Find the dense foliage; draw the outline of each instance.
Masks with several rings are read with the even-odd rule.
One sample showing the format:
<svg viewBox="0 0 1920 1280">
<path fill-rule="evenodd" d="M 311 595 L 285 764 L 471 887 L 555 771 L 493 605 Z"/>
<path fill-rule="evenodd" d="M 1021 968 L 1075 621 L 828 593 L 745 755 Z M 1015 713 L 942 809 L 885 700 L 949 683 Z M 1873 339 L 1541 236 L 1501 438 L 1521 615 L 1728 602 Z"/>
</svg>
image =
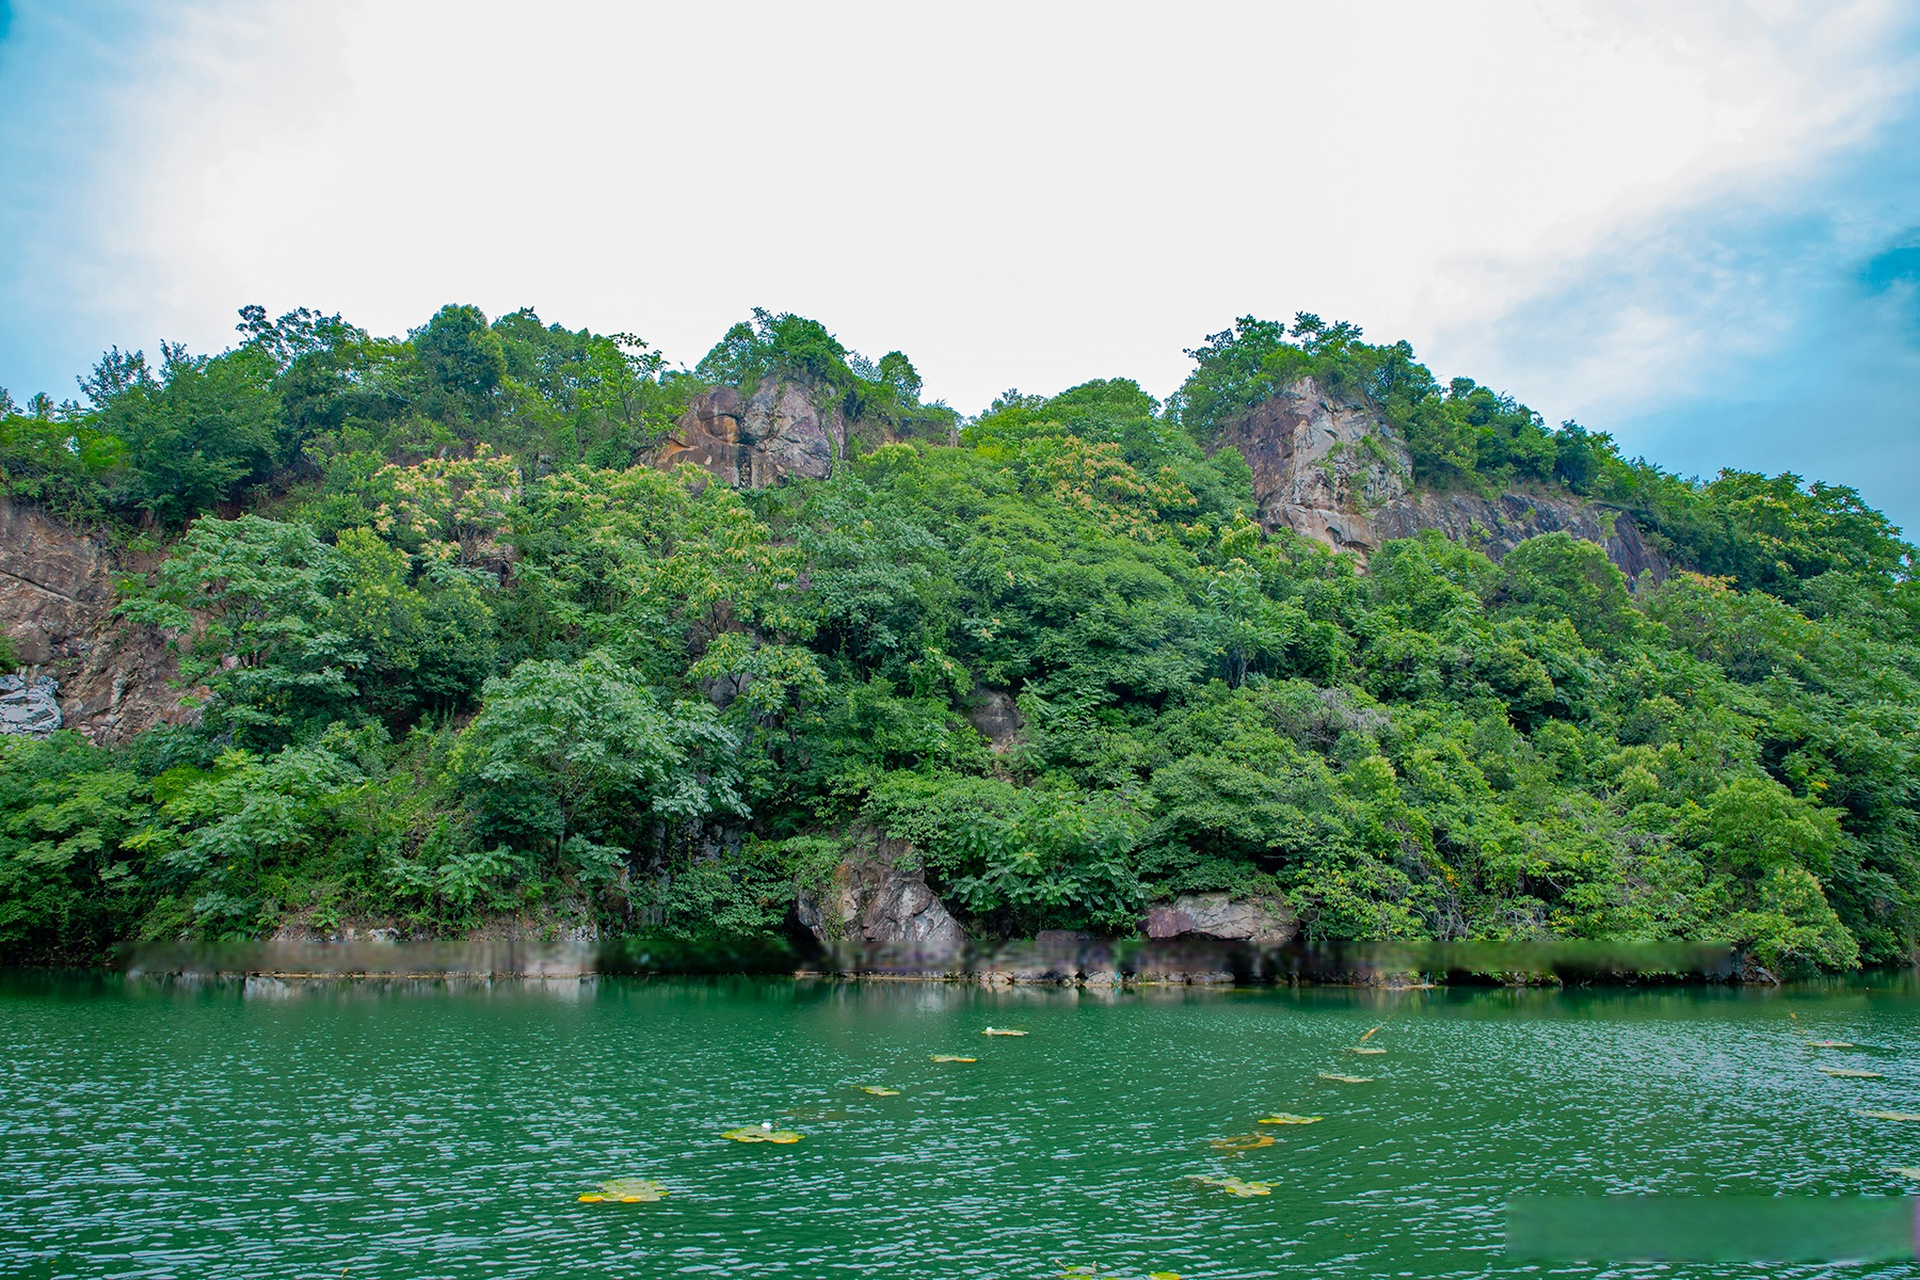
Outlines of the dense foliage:
<svg viewBox="0 0 1920 1280">
<path fill-rule="evenodd" d="M 974 930 L 1131 929 L 1147 902 L 1187 890 L 1284 891 L 1314 938 L 1729 938 L 1776 966 L 1837 968 L 1911 957 L 1920 920 L 1920 604 L 1898 532 L 1847 489 L 1730 472 L 1704 484 L 1671 476 L 1462 378 L 1442 389 L 1405 344 L 1370 346 L 1352 326 L 1246 320 L 1195 350 L 1196 372 L 1167 408 L 1121 378 L 1042 397 L 1009 392 L 971 422 L 921 400 L 918 374 L 900 352 L 867 362 L 810 319 L 756 312 L 690 372 L 672 370 L 641 342 L 450 305 L 404 340 L 377 339 L 335 317 L 243 311 L 242 343 L 214 357 L 108 352 L 69 403 L 0 401 L 0 472 L 12 497 L 170 551 L 120 608 L 172 636 L 201 718 L 104 750 L 71 733 L 0 740 L 0 953 L 17 958 L 91 954 L 117 938 L 233 937 L 376 918 L 447 932 L 496 914 L 692 936 L 778 933 L 798 885 L 818 881 L 863 832 L 912 840 L 935 887 Z M 1632 513 L 1685 571 L 1629 585 L 1598 547 L 1557 534 L 1526 542 L 1499 563 L 1432 533 L 1384 546 L 1367 565 L 1253 523 L 1249 470 L 1236 451 L 1205 451 L 1229 417 L 1307 374 L 1403 432 L 1425 485 L 1559 487 Z M 857 446 L 829 478 L 745 493 L 646 460 L 695 392 L 789 380 L 853 423 Z M 1017 704 L 1022 730 L 992 739 L 974 726 L 986 702 Z"/>
</svg>

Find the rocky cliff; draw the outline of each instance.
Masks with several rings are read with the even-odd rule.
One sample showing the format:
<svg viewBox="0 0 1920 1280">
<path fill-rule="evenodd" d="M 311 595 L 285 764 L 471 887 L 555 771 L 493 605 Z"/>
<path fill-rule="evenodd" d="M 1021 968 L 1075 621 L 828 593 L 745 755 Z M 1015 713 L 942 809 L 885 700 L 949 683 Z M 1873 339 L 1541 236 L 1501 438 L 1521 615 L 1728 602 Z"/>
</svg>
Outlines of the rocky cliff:
<svg viewBox="0 0 1920 1280">
<path fill-rule="evenodd" d="M 118 743 L 155 724 L 178 722 L 191 713 L 180 706 L 181 693 L 169 686 L 178 670 L 162 636 L 152 629 L 128 624 L 113 616 L 115 574 L 143 571 L 147 566 L 130 557 L 115 554 L 105 543 L 28 507 L 0 498 L 0 634 L 10 643 L 16 662 L 32 674 L 20 693 L 51 677 L 63 726 L 79 731 L 104 744 Z"/>
<path fill-rule="evenodd" d="M 1496 560 L 1529 537 L 1560 531 L 1604 546 L 1613 562 L 1632 579 L 1647 571 L 1659 580 L 1669 572 L 1666 561 L 1647 545 L 1628 515 L 1566 493 L 1509 492 L 1493 497 L 1467 492 L 1434 492 L 1414 489 L 1410 453 L 1389 423 L 1373 409 L 1326 393 L 1312 378 L 1304 378 L 1227 424 L 1209 449 L 1236 448 L 1248 462 L 1263 525 L 1270 530 L 1286 528 L 1333 548 L 1366 556 L 1386 540 L 1407 537 L 1431 527 L 1482 550 Z"/>
<path fill-rule="evenodd" d="M 652 451 L 652 464 L 665 471 L 688 462 L 704 469 L 729 486 L 762 489 L 790 476 L 825 479 L 839 460 L 915 433 L 914 423 L 900 429 L 883 421 L 845 417 L 833 396 L 799 382 L 774 377 L 745 392 L 725 385 L 696 395 L 669 435 Z M 938 440 L 947 440 L 947 428 L 942 424 Z"/>
<path fill-rule="evenodd" d="M 818 406 L 804 388 L 789 382 L 770 379 L 745 397 L 733 387 L 720 387 L 696 396 L 689 408 L 676 422 L 674 431 L 655 451 L 654 464 L 664 470 L 686 463 L 703 467 L 724 483 L 735 487 L 762 488 L 790 475 L 824 479 L 846 450 L 846 425 L 836 408 Z"/>
<path fill-rule="evenodd" d="M 854 970 L 943 972 L 957 964 L 967 948 L 967 933 L 928 886 L 917 868 L 918 855 L 909 843 L 882 838 L 875 850 L 849 857 L 836 868 L 824 893 L 802 888 L 795 897 L 794 920 L 838 966 Z"/>
</svg>

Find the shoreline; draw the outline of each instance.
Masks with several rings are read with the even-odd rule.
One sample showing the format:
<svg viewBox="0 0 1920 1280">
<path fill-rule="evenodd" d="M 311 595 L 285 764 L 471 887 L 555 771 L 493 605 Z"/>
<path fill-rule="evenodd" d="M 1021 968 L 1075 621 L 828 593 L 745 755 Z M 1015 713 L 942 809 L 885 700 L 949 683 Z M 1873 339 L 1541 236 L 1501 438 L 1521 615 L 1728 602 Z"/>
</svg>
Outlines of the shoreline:
<svg viewBox="0 0 1920 1280">
<path fill-rule="evenodd" d="M 374 936 L 210 944 L 175 943 L 126 946 L 81 961 L 50 958 L 14 966 L 17 970 L 115 972 L 131 976 L 284 980 L 578 980 L 597 977 L 783 977 L 799 982 L 858 981 L 973 986 L 989 989 L 1055 987 L 1102 991 L 1128 989 L 1305 987 L 1407 990 L 1452 987 L 1778 987 L 1785 981 L 1846 976 L 1804 970 L 1775 972 L 1726 944 L 1618 941 L 1301 943 L 1267 946 L 1195 935 L 1172 938 L 1047 938 L 990 943 L 932 952 L 911 944 L 843 944 L 821 949 L 778 939 L 691 942 L 684 939 L 496 936 L 451 940 L 402 940 L 382 931 Z"/>
</svg>

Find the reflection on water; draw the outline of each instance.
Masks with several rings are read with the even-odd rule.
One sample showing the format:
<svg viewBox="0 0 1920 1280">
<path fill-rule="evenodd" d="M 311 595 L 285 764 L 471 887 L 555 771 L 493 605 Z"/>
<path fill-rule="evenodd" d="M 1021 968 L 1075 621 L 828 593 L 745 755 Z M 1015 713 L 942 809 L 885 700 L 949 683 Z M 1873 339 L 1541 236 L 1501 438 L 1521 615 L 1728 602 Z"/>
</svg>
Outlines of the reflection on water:
<svg viewBox="0 0 1920 1280">
<path fill-rule="evenodd" d="M 707 1275 L 1041 1277 L 1097 1262 L 1103 1274 L 1202 1277 L 1523 1274 L 1502 1267 L 1500 1205 L 1511 1196 L 1593 1193 L 1908 1194 L 1916 1185 L 1893 1170 L 1920 1166 L 1920 1127 L 1858 1114 L 1920 1111 L 1919 1002 L 1906 979 L 1781 990 L 1154 990 L 1125 992 L 792 980 L 153 979 L 13 974 L 0 983 L 0 1273 L 57 1276 L 494 1277 Z M 623 1178 L 659 1181 L 667 1199 L 629 1204 L 577 1200 Z M 805 1134 L 793 1144 L 725 1142 L 723 1131 L 762 1124 Z M 1751 1267 L 1644 1270 L 1645 1275 L 1752 1276 Z M 1326 1117 L 1310 1125 L 1257 1126 L 1276 1113 Z M 1821 1066 L 1878 1071 L 1879 1078 L 1829 1077 Z M 1214 1142 L 1252 1133 L 1273 1135 L 1271 1146 Z M 1221 1189 L 1232 1180 L 1272 1189 L 1249 1197 Z M 984 1037 L 986 1026 L 1025 1029 L 1027 1037 Z M 1643 1274 L 1572 1266 L 1555 1275 Z M 1849 1275 L 1914 1275 L 1898 1265 Z"/>
</svg>

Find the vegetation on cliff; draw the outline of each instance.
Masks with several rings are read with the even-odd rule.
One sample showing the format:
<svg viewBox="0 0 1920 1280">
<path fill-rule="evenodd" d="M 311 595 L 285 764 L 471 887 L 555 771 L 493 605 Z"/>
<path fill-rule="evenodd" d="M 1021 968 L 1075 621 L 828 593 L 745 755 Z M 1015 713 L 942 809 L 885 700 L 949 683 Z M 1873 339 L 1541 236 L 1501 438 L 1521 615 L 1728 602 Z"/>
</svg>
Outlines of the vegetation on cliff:
<svg viewBox="0 0 1920 1280">
<path fill-rule="evenodd" d="M 1314 938 L 1732 938 L 1775 966 L 1835 968 L 1910 957 L 1920 925 L 1920 608 L 1909 546 L 1849 489 L 1732 472 L 1700 484 L 1621 457 L 1607 436 L 1561 426 L 1463 378 L 1442 388 L 1405 345 L 1371 346 L 1352 326 L 1246 320 L 1195 350 L 1196 371 L 1168 407 L 1121 378 L 1041 397 L 1009 392 L 973 421 L 928 403 L 905 355 L 864 360 L 813 320 L 759 313 L 686 372 L 635 340 L 449 305 L 405 339 L 378 339 L 336 317 L 243 310 L 240 345 L 212 357 L 109 352 L 81 385 L 85 402 L 0 404 L 0 474 L 11 497 L 170 552 L 153 575 L 127 583 L 122 614 L 172 635 L 203 715 L 107 748 L 69 734 L 0 740 L 0 953 L 15 959 L 90 955 L 116 939 L 241 936 L 376 916 L 447 932 L 501 912 L 694 937 L 778 933 L 799 884 L 820 881 L 855 828 L 912 840 L 934 888 L 976 930 L 1132 929 L 1147 902 L 1185 891 L 1285 892 Z M 1234 450 L 1207 451 L 1221 423 L 1307 374 L 1402 433 L 1426 487 L 1557 488 L 1631 514 L 1685 572 L 1629 585 L 1598 547 L 1560 534 L 1529 540 L 1499 562 L 1433 533 L 1385 545 L 1367 565 L 1254 523 L 1248 467 Z M 698 393 L 771 379 L 792 381 L 885 444 L 843 459 L 829 477 L 743 492 L 649 460 Z M 976 729 L 983 703 L 1012 698 L 1021 728 Z"/>
</svg>

